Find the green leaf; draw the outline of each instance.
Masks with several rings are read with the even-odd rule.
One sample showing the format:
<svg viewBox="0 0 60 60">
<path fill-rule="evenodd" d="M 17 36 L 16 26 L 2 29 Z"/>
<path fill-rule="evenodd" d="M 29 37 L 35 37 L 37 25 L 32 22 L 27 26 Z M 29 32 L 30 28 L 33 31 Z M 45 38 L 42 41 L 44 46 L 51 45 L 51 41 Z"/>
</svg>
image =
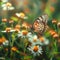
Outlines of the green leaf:
<svg viewBox="0 0 60 60">
<path fill-rule="evenodd" d="M 50 34 L 49 32 L 45 32 L 44 34 L 47 38 L 48 36 L 49 38 Z"/>
<path fill-rule="evenodd" d="M 10 18 L 15 21 L 18 21 L 18 18 L 13 16 Z"/>
<path fill-rule="evenodd" d="M 27 60 L 32 58 L 32 56 L 24 56 L 24 60 Z"/>
<path fill-rule="evenodd" d="M 4 2 L 0 2 L 0 5 L 4 4 L 2 3 Z"/>
</svg>

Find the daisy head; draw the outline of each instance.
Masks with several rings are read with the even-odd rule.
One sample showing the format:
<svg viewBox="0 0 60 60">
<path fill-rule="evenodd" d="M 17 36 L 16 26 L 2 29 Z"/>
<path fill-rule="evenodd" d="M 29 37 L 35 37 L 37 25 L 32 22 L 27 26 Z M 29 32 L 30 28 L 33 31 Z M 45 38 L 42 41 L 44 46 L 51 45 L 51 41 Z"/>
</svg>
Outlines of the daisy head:
<svg viewBox="0 0 60 60">
<path fill-rule="evenodd" d="M 49 44 L 49 40 L 44 37 L 40 36 L 42 37 L 39 37 L 39 39 L 41 43 L 41 45 L 48 45 Z"/>
<path fill-rule="evenodd" d="M 42 48 L 39 46 L 35 46 L 37 45 L 33 46 L 33 45 L 29 47 L 28 50 L 31 51 L 31 52 L 34 56 L 42 54 Z"/>
<path fill-rule="evenodd" d="M 18 23 L 15 27 L 15 28 L 20 30 L 20 26 L 21 27 Z"/>
<path fill-rule="evenodd" d="M 2 22 L 6 23 L 4 22 L 7 22 L 7 20 L 8 19 L 4 18 L 3 17 Z"/>
<path fill-rule="evenodd" d="M 23 38 L 27 37 L 27 36 L 29 32 L 27 30 L 23 30 L 18 33 L 18 37 L 23 37 L 21 38 L 25 37 Z"/>
<path fill-rule="evenodd" d="M 20 18 L 24 19 L 25 18 L 25 14 L 22 12 L 20 13 L 16 13 L 15 15 Z"/>
<path fill-rule="evenodd" d="M 29 34 L 28 33 L 28 31 L 26 30 L 22 30 L 22 34 L 25 35 Z"/>
<path fill-rule="evenodd" d="M 6 6 L 10 6 L 8 7 L 12 6 L 12 4 L 8 2 L 7 1 Z"/>
<path fill-rule="evenodd" d="M 37 36 L 38 35 L 33 35 L 32 33 L 31 37 L 28 38 L 29 42 L 33 45 L 41 44 L 40 43 L 40 42 Z"/>
<path fill-rule="evenodd" d="M 2 9 L 5 10 L 14 10 L 14 8 L 11 3 L 7 2 L 7 3 L 2 4 Z"/>
</svg>

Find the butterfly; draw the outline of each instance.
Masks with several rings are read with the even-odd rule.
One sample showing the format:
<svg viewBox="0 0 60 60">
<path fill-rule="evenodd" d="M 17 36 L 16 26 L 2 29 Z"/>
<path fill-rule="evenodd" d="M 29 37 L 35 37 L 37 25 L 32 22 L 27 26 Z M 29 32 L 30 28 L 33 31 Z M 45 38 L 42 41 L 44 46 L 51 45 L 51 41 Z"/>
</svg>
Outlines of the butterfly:
<svg viewBox="0 0 60 60">
<path fill-rule="evenodd" d="M 48 15 L 47 14 L 43 14 L 43 15 L 38 17 L 34 22 L 32 26 L 35 31 L 36 32 L 40 34 L 43 34 L 47 27 L 48 17 Z"/>
</svg>

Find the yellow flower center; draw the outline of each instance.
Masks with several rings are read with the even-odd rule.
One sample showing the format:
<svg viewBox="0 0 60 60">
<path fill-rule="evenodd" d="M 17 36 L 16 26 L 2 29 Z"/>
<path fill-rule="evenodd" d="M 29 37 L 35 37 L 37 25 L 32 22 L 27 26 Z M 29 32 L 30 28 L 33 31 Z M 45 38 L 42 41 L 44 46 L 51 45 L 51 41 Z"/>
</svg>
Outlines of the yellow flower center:
<svg viewBox="0 0 60 60">
<path fill-rule="evenodd" d="M 37 52 L 39 48 L 37 47 L 39 46 L 34 46 L 33 49 L 33 51 Z"/>
<path fill-rule="evenodd" d="M 0 40 L 0 44 L 1 44 L 7 40 L 3 37 L 1 37 Z"/>
<path fill-rule="evenodd" d="M 25 14 L 21 12 L 20 15 L 21 18 L 24 18 L 25 16 Z"/>
<path fill-rule="evenodd" d="M 58 38 L 59 36 L 57 33 L 53 35 L 53 38 Z"/>
<path fill-rule="evenodd" d="M 54 24 L 58 23 L 57 22 L 57 20 L 53 19 L 52 22 Z"/>
<path fill-rule="evenodd" d="M 41 37 L 39 38 L 41 42 L 44 42 L 44 37 Z"/>
<path fill-rule="evenodd" d="M 15 27 L 16 29 L 20 29 L 20 25 L 16 25 Z"/>
<path fill-rule="evenodd" d="M 36 42 L 37 40 L 38 39 L 34 39 L 33 42 Z"/>
<path fill-rule="evenodd" d="M 28 31 L 26 30 L 22 30 L 22 34 L 25 35 L 27 35 Z"/>
<path fill-rule="evenodd" d="M 16 50 L 17 52 L 17 48 L 16 47 L 12 47 L 11 50 L 15 52 Z"/>
<path fill-rule="evenodd" d="M 12 4 L 8 2 L 7 1 L 6 6 L 12 6 Z"/>
<path fill-rule="evenodd" d="M 7 22 L 7 19 L 5 18 L 1 20 L 3 21 L 1 22 Z"/>
<path fill-rule="evenodd" d="M 33 42 L 36 42 L 37 40 L 37 36 L 35 36 L 33 40 Z"/>
<path fill-rule="evenodd" d="M 11 28 L 9 27 L 7 27 L 6 30 L 6 32 L 10 32 Z"/>
</svg>

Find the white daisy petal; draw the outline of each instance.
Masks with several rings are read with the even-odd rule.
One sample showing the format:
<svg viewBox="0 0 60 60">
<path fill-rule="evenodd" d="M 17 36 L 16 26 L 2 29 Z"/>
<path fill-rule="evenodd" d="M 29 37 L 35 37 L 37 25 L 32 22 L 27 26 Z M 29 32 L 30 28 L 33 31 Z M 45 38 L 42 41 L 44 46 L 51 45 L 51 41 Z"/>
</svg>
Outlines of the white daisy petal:
<svg viewBox="0 0 60 60">
<path fill-rule="evenodd" d="M 20 17 L 20 14 L 18 13 L 14 14 L 19 17 Z"/>
<path fill-rule="evenodd" d="M 6 8 L 6 4 L 2 4 L 3 9 L 5 6 Z"/>
<path fill-rule="evenodd" d="M 7 31 L 0 31 L 4 33 Z"/>
<path fill-rule="evenodd" d="M 28 19 L 29 18 L 25 16 L 24 19 Z"/>
<path fill-rule="evenodd" d="M 49 44 L 49 40 L 47 40 L 43 43 L 46 45 L 48 45 Z"/>
<path fill-rule="evenodd" d="M 3 41 L 3 45 L 7 45 L 5 46 L 9 45 L 9 41 L 7 39 L 4 43 Z"/>
<path fill-rule="evenodd" d="M 9 10 L 14 10 L 14 7 L 9 7 L 8 11 Z"/>
<path fill-rule="evenodd" d="M 8 2 L 8 0 L 2 0 L 2 2 Z"/>
<path fill-rule="evenodd" d="M 4 31 L 1 31 L 2 33 L 6 33 L 5 29 Z M 15 32 L 15 30 L 10 30 L 10 32 Z"/>
</svg>

